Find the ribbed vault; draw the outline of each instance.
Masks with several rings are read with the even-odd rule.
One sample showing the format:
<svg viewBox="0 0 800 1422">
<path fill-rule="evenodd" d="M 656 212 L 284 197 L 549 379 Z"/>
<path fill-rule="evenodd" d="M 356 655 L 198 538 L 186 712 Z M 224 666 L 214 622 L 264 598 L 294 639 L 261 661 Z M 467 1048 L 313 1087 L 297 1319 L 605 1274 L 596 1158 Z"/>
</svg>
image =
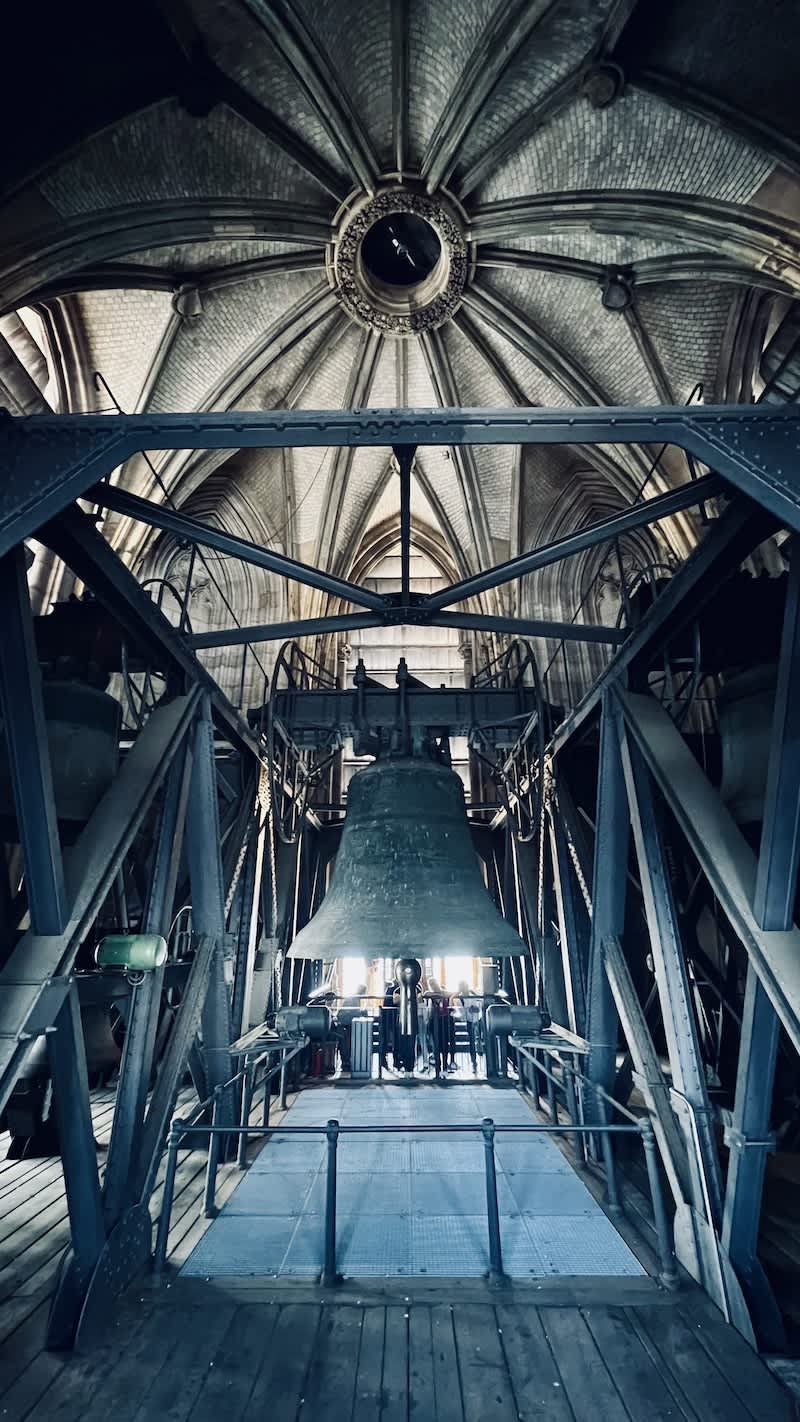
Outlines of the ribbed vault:
<svg viewBox="0 0 800 1422">
<path fill-rule="evenodd" d="M 790 98 L 759 81 L 759 43 L 768 65 L 774 38 L 753 32 L 743 0 L 703 19 L 701 44 L 624 0 L 339 0 L 166 0 L 143 8 L 131 53 L 136 72 L 112 83 L 121 54 L 87 21 L 84 83 L 61 136 L 32 123 L 0 180 L 0 401 L 14 408 L 149 410 L 682 403 L 688 399 L 753 399 L 762 344 L 800 290 L 800 154 Z M 398 536 L 399 480 L 383 451 L 309 450 L 137 456 L 115 476 L 124 486 L 348 577 L 362 577 Z M 601 516 L 646 492 L 655 495 L 688 477 L 684 457 L 652 448 L 486 449 L 421 451 L 414 466 L 412 513 L 415 543 L 457 578 Z M 402 332 L 387 293 L 371 288 L 375 311 L 354 315 L 347 240 L 357 288 L 365 279 L 349 224 L 388 190 L 437 219 L 450 265 L 429 307 Z M 335 610 L 324 595 L 227 563 L 206 598 L 208 625 L 255 621 Z M 602 566 L 584 557 L 487 596 L 483 610 L 569 618 Z M 146 528 L 109 514 L 105 534 L 142 577 L 185 574 L 185 553 Z M 681 514 L 624 549 L 631 566 L 683 558 L 698 536 L 694 517 Z M 750 89 L 722 38 L 748 35 Z M 784 7 L 783 51 L 799 44 L 798 19 Z M 58 593 L 59 580 L 43 569 L 37 583 L 45 600 Z M 60 80 L 44 36 L 43 68 L 57 92 Z M 219 658 L 226 686 L 237 672 Z"/>
</svg>

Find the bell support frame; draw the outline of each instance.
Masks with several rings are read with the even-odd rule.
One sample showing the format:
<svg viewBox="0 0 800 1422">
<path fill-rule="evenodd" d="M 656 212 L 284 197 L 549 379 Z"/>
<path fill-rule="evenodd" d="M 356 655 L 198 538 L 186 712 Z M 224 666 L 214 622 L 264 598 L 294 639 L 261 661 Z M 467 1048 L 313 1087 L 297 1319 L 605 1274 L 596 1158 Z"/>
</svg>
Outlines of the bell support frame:
<svg viewBox="0 0 800 1422">
<path fill-rule="evenodd" d="M 619 887 L 604 907 L 605 853 L 597 852 L 593 882 L 585 846 L 580 845 L 580 826 L 567 814 L 569 766 L 557 793 L 571 746 L 593 728 L 602 703 L 596 839 L 611 845 L 619 876 L 630 884 L 626 842 L 622 851 L 626 782 L 619 755 L 621 723 L 643 759 L 626 792 L 638 796 L 645 781 L 646 814 L 638 813 L 641 873 L 660 873 L 648 827 L 655 786 L 673 820 L 681 821 L 683 787 L 659 778 L 656 756 L 648 757 L 636 704 L 625 696 L 626 680 L 686 623 L 763 539 L 782 526 L 800 532 L 800 408 L 775 406 L 552 410 L 405 410 L 0 418 L 4 478 L 0 493 L 0 554 L 11 554 L 33 534 L 50 545 L 124 624 L 135 631 L 172 677 L 187 714 L 177 703 L 152 714 L 103 808 L 102 820 L 87 827 L 86 853 L 78 845 L 64 854 L 63 874 L 69 919 L 60 936 L 39 936 L 31 929 L 12 953 L 4 971 L 5 1031 L 0 1032 L 1 1080 L 5 1090 L 30 1042 L 55 1021 L 66 1022 L 70 964 L 76 936 L 118 870 L 133 835 L 169 768 L 190 746 L 206 770 L 192 773 L 195 809 L 216 810 L 208 747 L 212 716 L 216 728 L 245 759 L 263 761 L 264 745 L 198 664 L 190 639 L 171 627 L 88 518 L 70 505 L 90 491 L 98 504 L 162 528 L 169 512 L 103 482 L 118 467 L 140 450 L 384 446 L 396 453 L 404 481 L 410 449 L 426 445 L 672 443 L 714 471 L 547 546 L 412 603 L 406 581 L 402 608 L 327 572 L 210 529 L 177 513 L 173 529 L 199 545 L 224 538 L 225 552 L 298 579 L 363 612 L 261 629 L 264 638 L 407 621 L 458 625 L 445 608 L 454 602 L 731 491 L 732 502 L 707 531 L 640 625 L 629 634 L 603 674 L 557 729 L 546 758 L 557 784 L 545 815 L 556 818 L 559 916 L 577 939 L 560 957 L 566 974 L 588 952 L 590 962 L 581 964 L 587 1000 L 590 1055 L 601 1078 L 613 1071 L 614 997 L 605 989 L 603 942 L 624 940 L 624 908 Z M 800 1012 L 797 931 L 787 921 L 786 881 L 797 873 L 798 836 L 792 808 L 800 801 L 800 771 L 792 758 L 791 692 L 797 674 L 797 633 L 790 606 L 781 655 L 782 678 L 759 863 L 754 859 L 747 884 L 717 854 L 713 822 L 701 873 L 717 862 L 711 891 L 723 901 L 728 921 L 722 926 L 749 954 L 748 994 L 741 1037 L 730 1161 L 724 1185 L 719 1257 L 733 1262 L 759 1336 L 775 1339 L 776 1310 L 755 1254 L 779 1016 L 796 1041 Z M 213 1079 L 225 1070 L 226 1034 L 218 968 L 223 946 L 208 936 L 221 932 L 219 843 L 215 814 L 189 852 L 195 878 L 204 881 L 203 975 L 211 976 L 216 999 L 202 1010 L 211 1049 L 220 1053 Z M 69 1203 L 82 1271 L 103 1248 L 86 1129 L 66 1160 L 73 1200 Z M 310 915 L 320 880 L 310 835 L 313 819 L 293 846 L 280 846 L 277 884 L 271 867 L 275 903 L 295 900 L 291 932 Z M 140 1120 L 139 1093 L 152 1027 L 149 1015 L 128 1084 L 133 1123 L 121 1159 L 150 1151 L 145 1171 L 150 1186 L 162 1118 L 154 1126 Z M 36 823 L 34 792 L 53 820 L 44 744 L 40 734 L 20 743 L 42 772 L 33 778 L 18 776 L 17 796 Z M 16 608 L 20 633 L 4 680 L 4 710 L 18 721 L 9 692 L 15 672 L 36 698 L 36 666 L 23 634 L 27 613 L 21 601 Z M 57 856 L 49 860 L 46 837 L 27 847 L 32 875 L 38 854 L 42 906 L 63 917 Z M 681 981 L 679 956 L 687 945 L 653 916 L 650 931 L 660 933 L 661 973 Z M 550 624 L 461 614 L 471 625 L 516 634 L 563 635 Z M 166 1112 L 187 1052 L 191 1053 L 191 1022 L 167 1063 L 170 1080 L 160 1080 L 157 1097 Z M 698 1034 L 685 1031 L 675 1046 L 687 1079 L 700 1080 Z M 535 897 L 538 875 L 535 845 L 517 844 L 520 883 Z M 682 1138 L 701 1161 L 713 1147 L 683 1116 Z M 574 628 L 579 638 L 610 634 L 618 643 L 617 629 Z M 410 536 L 408 517 L 403 520 L 404 558 Z M 706 1223 L 717 1230 L 718 1203 Z M 661 1010 L 670 1013 L 669 994 L 662 994 Z"/>
</svg>

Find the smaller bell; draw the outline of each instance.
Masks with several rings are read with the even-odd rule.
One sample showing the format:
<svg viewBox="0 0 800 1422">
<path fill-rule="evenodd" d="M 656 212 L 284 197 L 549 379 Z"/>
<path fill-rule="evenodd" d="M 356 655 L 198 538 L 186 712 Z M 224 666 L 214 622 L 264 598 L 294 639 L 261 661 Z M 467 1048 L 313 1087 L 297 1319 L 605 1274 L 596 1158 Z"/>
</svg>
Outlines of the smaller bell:
<svg viewBox="0 0 800 1422">
<path fill-rule="evenodd" d="M 328 960 L 344 957 L 414 959 L 433 957 L 519 957 L 527 951 L 522 939 L 497 911 L 484 887 L 468 823 L 461 780 L 452 770 L 423 757 L 377 760 L 353 776 L 349 786 L 347 812 L 330 887 L 317 913 L 293 940 L 288 958 Z"/>
</svg>

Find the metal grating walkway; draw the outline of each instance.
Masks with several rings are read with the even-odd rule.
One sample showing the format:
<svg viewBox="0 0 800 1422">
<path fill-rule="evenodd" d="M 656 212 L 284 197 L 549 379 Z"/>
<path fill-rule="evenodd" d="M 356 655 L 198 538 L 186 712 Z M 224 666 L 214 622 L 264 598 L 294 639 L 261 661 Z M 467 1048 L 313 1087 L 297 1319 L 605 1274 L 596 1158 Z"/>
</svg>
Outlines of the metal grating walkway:
<svg viewBox="0 0 800 1422">
<path fill-rule="evenodd" d="M 480 1277 L 489 1269 L 482 1138 L 444 1133 L 416 1137 L 340 1136 L 337 1166 L 337 1265 L 344 1277 Z M 618 1277 L 643 1275 L 643 1269 L 581 1180 L 545 1133 L 524 1138 L 497 1133 L 496 1150 L 504 1266 L 509 1276 L 523 1278 L 563 1275 Z M 241 1275 L 315 1277 L 322 1262 L 325 1189 L 324 1140 L 276 1134 L 265 1146 L 181 1270 L 182 1274 L 213 1277 Z M 468 1122 L 491 1116 L 497 1123 L 531 1123 L 531 1112 L 518 1092 L 476 1085 L 439 1088 L 372 1083 L 360 1088 L 321 1087 L 302 1092 L 287 1114 L 286 1125 L 321 1124 L 334 1117 L 343 1125 Z"/>
</svg>

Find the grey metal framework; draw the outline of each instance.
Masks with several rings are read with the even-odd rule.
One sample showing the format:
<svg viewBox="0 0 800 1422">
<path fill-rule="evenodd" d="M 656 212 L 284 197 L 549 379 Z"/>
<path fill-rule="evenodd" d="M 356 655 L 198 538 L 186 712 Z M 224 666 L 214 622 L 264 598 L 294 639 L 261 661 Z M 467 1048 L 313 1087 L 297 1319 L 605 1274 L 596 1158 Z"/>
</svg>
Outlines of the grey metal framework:
<svg viewBox="0 0 800 1422">
<path fill-rule="evenodd" d="M 506 873 L 517 879 L 533 949 L 557 978 L 571 1029 L 587 1041 L 589 1077 L 603 1090 L 613 1088 L 619 1032 L 649 1104 L 674 1203 L 676 1253 L 739 1327 L 775 1345 L 781 1321 L 757 1255 L 756 1244 L 779 1024 L 800 1047 L 800 934 L 791 921 L 800 847 L 800 773 L 795 730 L 798 666 L 797 569 L 787 604 L 761 853 L 749 847 L 666 711 L 643 686 L 641 673 L 763 539 L 782 526 L 800 532 L 800 409 L 745 406 L 641 409 L 366 411 L 0 418 L 0 577 L 6 625 L 0 647 L 0 690 L 23 856 L 30 926 L 9 950 L 0 974 L 0 1105 L 6 1100 L 36 1038 L 48 1029 L 73 1238 L 52 1313 L 51 1341 L 70 1342 L 84 1317 L 150 1255 L 149 1202 L 179 1082 L 188 1062 L 203 1100 L 231 1078 L 229 1048 L 255 980 L 256 901 L 263 903 L 264 943 L 276 950 L 280 923 L 289 937 L 319 902 L 326 853 L 306 830 L 265 847 L 266 805 L 256 786 L 268 756 L 266 740 L 234 708 L 196 660 L 195 647 L 384 624 L 415 623 L 492 629 L 513 636 L 567 636 L 561 624 L 445 610 L 496 586 L 726 492 L 732 499 L 634 631 L 573 624 L 572 636 L 623 644 L 593 688 L 559 725 L 545 753 L 513 787 L 492 823 L 509 837 Z M 714 472 L 424 599 L 410 596 L 408 472 L 417 445 L 672 442 Z M 387 598 L 100 482 L 141 449 L 366 445 L 392 447 L 401 473 L 401 597 Z M 33 534 L 60 555 L 167 676 L 168 696 L 146 719 L 109 790 L 75 843 L 61 851 L 21 540 Z M 177 903 L 181 861 L 188 868 L 196 944 L 181 1004 L 148 1101 L 160 992 L 157 976 L 133 987 L 114 1132 L 102 1191 L 97 1176 L 72 972 L 75 959 L 150 812 L 159 809 L 145 919 L 148 929 L 165 932 Z M 74 500 L 87 495 L 96 503 L 308 584 L 361 611 L 191 638 L 171 626 Z M 731 934 L 748 955 L 748 979 L 727 1175 L 723 1178 L 713 1138 L 682 935 L 665 871 L 664 816 L 679 826 Z M 631 823 L 656 982 L 651 1003 L 641 1004 L 625 954 Z M 566 765 L 573 743 L 599 718 L 594 857 L 577 824 Z M 293 715 L 345 727 L 356 721 L 351 693 L 312 691 L 294 699 Z M 476 696 L 425 691 L 424 725 L 474 726 Z M 543 789 L 538 839 L 507 835 L 516 802 L 537 778 Z M 672 1088 L 665 1086 L 652 1033 L 652 1004 L 660 1011 L 671 1069 Z M 245 770 L 243 793 L 227 786 L 222 741 L 236 751 Z M 561 934 L 560 954 L 547 939 L 540 894 L 552 894 Z M 516 745 L 533 745 L 541 710 L 531 706 Z M 218 1126 L 232 1125 L 238 1105 L 231 1097 L 218 1108 Z M 485 719 L 503 720 L 499 699 L 493 699 Z"/>
</svg>

